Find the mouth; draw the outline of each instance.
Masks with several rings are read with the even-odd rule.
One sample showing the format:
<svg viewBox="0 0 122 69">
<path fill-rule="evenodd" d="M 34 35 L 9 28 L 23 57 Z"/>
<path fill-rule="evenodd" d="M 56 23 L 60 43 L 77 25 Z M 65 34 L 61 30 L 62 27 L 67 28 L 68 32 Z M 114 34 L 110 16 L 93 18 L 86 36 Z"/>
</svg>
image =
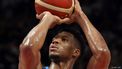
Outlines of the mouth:
<svg viewBox="0 0 122 69">
<path fill-rule="evenodd" d="M 56 45 L 52 44 L 51 44 L 49 48 L 50 51 L 56 51 L 58 48 Z"/>
</svg>

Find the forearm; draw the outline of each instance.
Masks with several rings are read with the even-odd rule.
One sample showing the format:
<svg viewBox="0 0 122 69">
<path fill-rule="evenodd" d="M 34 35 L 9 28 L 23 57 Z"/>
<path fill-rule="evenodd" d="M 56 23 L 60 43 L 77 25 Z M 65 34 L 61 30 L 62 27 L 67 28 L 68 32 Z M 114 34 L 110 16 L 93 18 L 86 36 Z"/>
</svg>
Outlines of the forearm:
<svg viewBox="0 0 122 69">
<path fill-rule="evenodd" d="M 80 16 L 81 16 L 81 19 L 77 20 L 80 22 L 78 22 L 84 33 L 88 42 L 90 49 L 93 55 L 92 56 L 89 62 L 87 69 L 99 69 L 97 68 L 102 69 L 108 69 L 108 65 L 109 67 L 111 57 L 110 52 L 105 41 L 102 36 L 97 30 L 91 23 L 87 17 L 83 12 Z"/>
<path fill-rule="evenodd" d="M 92 52 L 92 56 L 90 60 L 89 61 L 87 69 L 107 69 L 110 63 L 110 61 L 111 57 L 110 52 L 105 41 L 102 36 L 97 30 L 91 23 L 87 17 L 82 10 L 80 6 L 80 2 L 79 4 L 78 0 L 75 0 L 75 5 L 76 3 L 75 8 L 75 14 L 74 12 L 75 16 L 73 17 L 77 18 L 74 20 L 79 24 L 83 31 L 85 35 L 89 45 L 91 52 Z"/>
<path fill-rule="evenodd" d="M 87 40 L 89 44 L 91 50 L 94 55 L 97 55 L 101 53 L 102 52 L 110 53 L 109 52 L 109 51 L 106 43 L 102 36 L 97 30 L 91 23 L 87 17 L 84 13 L 81 13 L 80 16 L 81 17 L 78 21 L 78 22 L 82 29 L 85 34 Z"/>
<path fill-rule="evenodd" d="M 50 26 L 50 23 L 48 22 L 52 22 L 46 19 L 45 19 L 41 21 L 38 25 L 33 28 L 25 38 L 22 43 L 22 45 L 26 46 L 30 46 L 34 48 L 35 49 L 41 49 L 42 46 L 45 40 L 48 30 Z"/>
<path fill-rule="evenodd" d="M 19 63 L 19 68 L 22 69 L 37 69 L 38 65 L 41 69 L 41 61 L 40 63 L 41 59 L 40 61 L 41 56 L 40 51 L 39 51 L 43 45 L 44 41 L 45 41 L 46 35 L 50 26 L 50 25 L 52 21 L 48 20 L 45 18 L 46 19 L 42 19 L 40 23 L 32 29 L 29 33 L 25 38 L 23 42 L 21 43 L 20 48 Z"/>
</svg>

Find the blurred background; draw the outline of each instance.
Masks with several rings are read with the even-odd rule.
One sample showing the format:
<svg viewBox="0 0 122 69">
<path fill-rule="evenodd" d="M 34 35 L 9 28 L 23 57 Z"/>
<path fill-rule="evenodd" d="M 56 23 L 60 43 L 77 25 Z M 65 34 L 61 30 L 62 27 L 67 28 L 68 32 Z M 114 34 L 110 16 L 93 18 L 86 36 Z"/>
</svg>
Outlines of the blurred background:
<svg viewBox="0 0 122 69">
<path fill-rule="evenodd" d="M 34 4 L 34 0 L 0 0 L 0 69 L 17 69 L 18 65 L 19 50 L 19 46 L 22 41 L 27 34 L 34 26 L 38 24 L 38 20 L 36 20 L 35 15 Z M 122 31 L 122 3 L 119 1 L 121 0 L 79 0 L 81 4 L 83 10 L 86 14 L 95 27 L 99 30 L 105 39 L 111 52 L 112 56 L 111 64 L 110 65 L 109 69 L 122 69 Z"/>
</svg>

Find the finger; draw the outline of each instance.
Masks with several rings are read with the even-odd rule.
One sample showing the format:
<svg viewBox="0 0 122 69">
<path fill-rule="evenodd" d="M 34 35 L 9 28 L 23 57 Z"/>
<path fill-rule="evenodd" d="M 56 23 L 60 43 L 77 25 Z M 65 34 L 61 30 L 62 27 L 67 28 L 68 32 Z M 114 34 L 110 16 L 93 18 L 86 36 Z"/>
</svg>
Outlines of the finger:
<svg viewBox="0 0 122 69">
<path fill-rule="evenodd" d="M 79 6 L 80 4 L 78 0 L 75 0 L 75 6 L 76 8 L 78 4 Z"/>
<path fill-rule="evenodd" d="M 68 18 L 64 18 L 66 19 L 63 19 L 59 22 L 64 23 L 70 22 L 70 19 Z"/>
<path fill-rule="evenodd" d="M 75 5 L 76 4 L 76 0 L 74 0 Z"/>
<path fill-rule="evenodd" d="M 60 24 L 60 21 L 63 20 L 59 17 L 55 15 L 53 15 L 55 19 L 55 21 L 53 21 L 57 24 Z"/>
<path fill-rule="evenodd" d="M 44 14 L 38 14 L 40 15 L 36 14 L 36 18 L 41 20 L 43 18 Z"/>
<path fill-rule="evenodd" d="M 39 15 L 37 14 L 36 13 L 36 18 L 39 19 Z"/>
<path fill-rule="evenodd" d="M 77 0 L 75 0 L 75 4 L 79 4 L 79 1 Z"/>
<path fill-rule="evenodd" d="M 46 10 L 45 12 L 44 12 L 40 14 L 36 14 L 36 18 L 41 20 L 43 17 L 47 12 Z"/>
<path fill-rule="evenodd" d="M 72 22 L 70 18 L 67 18 L 60 20 L 59 24 L 60 22 L 60 24 L 64 23 L 67 24 L 71 24 Z"/>
</svg>

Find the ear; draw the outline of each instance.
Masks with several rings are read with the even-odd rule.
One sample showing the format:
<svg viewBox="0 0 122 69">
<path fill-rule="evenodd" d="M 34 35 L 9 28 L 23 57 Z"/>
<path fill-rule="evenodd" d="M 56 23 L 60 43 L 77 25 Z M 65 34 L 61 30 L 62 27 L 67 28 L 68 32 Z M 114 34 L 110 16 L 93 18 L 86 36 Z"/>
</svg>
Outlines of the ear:
<svg viewBox="0 0 122 69">
<path fill-rule="evenodd" d="M 81 56 L 80 55 L 80 49 L 74 49 L 72 56 L 75 57 Z"/>
</svg>

